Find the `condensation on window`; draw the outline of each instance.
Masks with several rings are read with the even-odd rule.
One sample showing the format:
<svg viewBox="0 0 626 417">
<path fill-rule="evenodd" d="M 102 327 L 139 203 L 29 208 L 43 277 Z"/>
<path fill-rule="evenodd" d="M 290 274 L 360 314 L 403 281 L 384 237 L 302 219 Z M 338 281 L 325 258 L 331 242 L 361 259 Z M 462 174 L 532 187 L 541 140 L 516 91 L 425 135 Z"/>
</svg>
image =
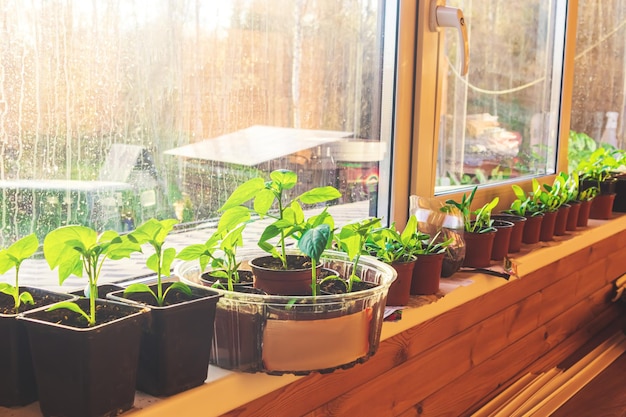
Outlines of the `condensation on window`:
<svg viewBox="0 0 626 417">
<path fill-rule="evenodd" d="M 575 61 L 575 70 L 571 118 L 571 128 L 574 132 L 586 134 L 598 144 L 608 144 L 622 149 L 626 149 L 626 130 L 624 119 L 626 112 L 626 3 L 619 0 L 596 1 L 580 0 L 578 4 L 578 16 Z M 574 150 L 573 159 L 577 157 Z"/>
<path fill-rule="evenodd" d="M 130 230 L 148 217 L 176 217 L 184 223 L 193 224 L 215 218 L 222 203 L 236 186 L 250 178 L 281 168 L 293 169 L 300 177 L 296 192 L 318 185 L 334 185 L 344 194 L 338 203 L 363 202 L 365 216 L 375 208 L 379 161 L 387 157 L 385 144 L 380 143 L 384 2 L 368 0 L 299 0 L 284 2 L 265 0 L 205 1 L 199 0 L 86 0 L 43 2 L 5 1 L 0 4 L 0 199 L 0 248 L 33 231 L 41 237 L 51 229 L 66 224 L 86 224 L 98 229 Z"/>
<path fill-rule="evenodd" d="M 556 159 L 562 62 L 565 21 L 565 2 L 560 0 L 534 0 L 519 2 L 503 0 L 450 0 L 447 5 L 463 8 L 469 37 L 470 61 L 468 76 L 461 76 L 459 72 L 458 42 L 455 31 L 446 31 L 444 67 L 441 71 L 444 75 L 443 94 L 440 126 L 436 192 L 444 192 L 461 187 L 555 172 Z"/>
</svg>

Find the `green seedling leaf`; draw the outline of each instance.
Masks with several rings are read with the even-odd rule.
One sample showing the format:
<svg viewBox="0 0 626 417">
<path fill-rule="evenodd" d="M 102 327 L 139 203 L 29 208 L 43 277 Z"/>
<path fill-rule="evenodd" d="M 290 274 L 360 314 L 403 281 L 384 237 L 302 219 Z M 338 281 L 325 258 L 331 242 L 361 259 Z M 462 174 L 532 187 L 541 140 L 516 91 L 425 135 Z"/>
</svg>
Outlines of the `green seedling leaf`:
<svg viewBox="0 0 626 417">
<path fill-rule="evenodd" d="M 254 200 L 254 205 L 253 203 L 254 210 L 260 217 L 264 217 L 271 208 L 274 201 L 276 197 L 273 191 L 269 189 L 262 189 L 257 195 Z"/>
<path fill-rule="evenodd" d="M 238 225 L 249 221 L 251 217 L 249 209 L 243 206 L 237 206 L 229 209 L 224 212 L 221 216 L 218 225 L 217 232 L 222 233 L 232 229 Z"/>
<path fill-rule="evenodd" d="M 123 294 L 138 293 L 144 292 L 151 293 L 156 300 L 157 296 L 147 284 L 140 283 L 136 283 L 130 285 L 125 289 Z"/>
<path fill-rule="evenodd" d="M 297 199 L 305 204 L 315 204 L 325 202 L 336 199 L 341 197 L 341 193 L 335 188 L 331 186 L 325 186 L 312 189 L 301 194 Z"/>
<path fill-rule="evenodd" d="M 189 286 L 181 282 L 173 282 L 166 290 L 163 296 L 164 299 L 171 290 L 182 292 L 190 297 L 192 294 L 192 292 Z"/>
<path fill-rule="evenodd" d="M 303 235 L 298 242 L 298 246 L 301 251 L 312 259 L 318 262 L 323 252 L 326 248 L 330 239 L 331 230 L 328 224 L 322 224 L 314 228 L 307 230 Z"/>
<path fill-rule="evenodd" d="M 44 311 L 52 311 L 60 309 L 66 309 L 74 312 L 79 314 L 86 319 L 87 322 L 93 325 L 90 315 L 81 309 L 76 303 L 72 302 L 60 302 L 49 307 Z"/>
<path fill-rule="evenodd" d="M 225 211 L 232 207 L 238 206 L 248 201 L 256 196 L 259 192 L 265 188 L 265 181 L 261 178 L 253 178 L 238 186 L 232 193 L 224 204 L 220 209 L 220 211 Z"/>
<path fill-rule="evenodd" d="M 297 183 L 297 174 L 292 171 L 284 169 L 280 169 L 274 171 L 270 173 L 271 180 L 279 186 L 281 190 L 285 190 L 293 188 Z"/>
</svg>

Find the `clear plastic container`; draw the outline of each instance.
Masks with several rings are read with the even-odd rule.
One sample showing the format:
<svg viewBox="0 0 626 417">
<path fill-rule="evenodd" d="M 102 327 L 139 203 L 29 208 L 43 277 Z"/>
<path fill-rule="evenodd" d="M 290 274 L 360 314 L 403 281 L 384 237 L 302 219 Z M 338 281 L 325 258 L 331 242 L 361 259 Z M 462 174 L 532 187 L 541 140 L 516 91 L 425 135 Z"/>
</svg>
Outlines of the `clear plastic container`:
<svg viewBox="0 0 626 417">
<path fill-rule="evenodd" d="M 285 373 L 306 374 L 314 371 L 329 372 L 338 368 L 347 368 L 365 361 L 377 351 L 379 343 L 388 288 L 397 276 L 392 267 L 369 256 L 362 256 L 356 273 L 361 280 L 375 284 L 373 288 L 345 294 L 309 296 L 279 296 L 218 290 L 222 295 L 217 305 L 215 328 L 212 350 L 211 363 L 223 368 L 247 372 Z M 352 264 L 344 253 L 329 251 L 322 256 L 322 266 L 336 270 L 343 277 L 347 277 L 352 269 Z M 199 264 L 195 261 L 186 261 L 176 265 L 174 272 L 181 281 L 194 285 L 201 285 Z"/>
</svg>

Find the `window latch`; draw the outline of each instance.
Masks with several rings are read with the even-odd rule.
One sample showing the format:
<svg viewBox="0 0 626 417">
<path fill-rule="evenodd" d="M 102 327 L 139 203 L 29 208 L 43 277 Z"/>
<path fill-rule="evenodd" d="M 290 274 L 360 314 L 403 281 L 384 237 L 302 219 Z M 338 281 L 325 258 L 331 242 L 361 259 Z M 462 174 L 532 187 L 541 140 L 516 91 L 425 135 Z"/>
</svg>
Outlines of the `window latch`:
<svg viewBox="0 0 626 417">
<path fill-rule="evenodd" d="M 457 29 L 458 33 L 459 54 L 461 58 L 461 76 L 467 75 L 469 64 L 469 45 L 467 31 L 462 9 L 445 6 L 443 0 L 431 0 L 430 7 L 429 25 L 431 31 L 435 32 L 439 31 L 443 28 L 448 27 Z"/>
</svg>

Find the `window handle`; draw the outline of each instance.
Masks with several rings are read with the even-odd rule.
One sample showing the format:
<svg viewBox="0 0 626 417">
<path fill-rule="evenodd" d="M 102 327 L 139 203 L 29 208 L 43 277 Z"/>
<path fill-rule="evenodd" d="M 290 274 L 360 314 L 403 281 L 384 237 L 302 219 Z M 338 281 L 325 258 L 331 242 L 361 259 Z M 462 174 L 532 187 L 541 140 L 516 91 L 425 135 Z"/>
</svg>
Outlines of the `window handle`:
<svg viewBox="0 0 626 417">
<path fill-rule="evenodd" d="M 430 30 L 434 32 L 438 31 L 442 28 L 446 27 L 457 28 L 458 32 L 460 54 L 462 58 L 461 65 L 461 75 L 467 75 L 469 64 L 469 49 L 468 36 L 462 9 L 450 7 L 443 5 L 442 0 L 431 0 L 430 5 L 430 17 L 429 22 Z"/>
</svg>

